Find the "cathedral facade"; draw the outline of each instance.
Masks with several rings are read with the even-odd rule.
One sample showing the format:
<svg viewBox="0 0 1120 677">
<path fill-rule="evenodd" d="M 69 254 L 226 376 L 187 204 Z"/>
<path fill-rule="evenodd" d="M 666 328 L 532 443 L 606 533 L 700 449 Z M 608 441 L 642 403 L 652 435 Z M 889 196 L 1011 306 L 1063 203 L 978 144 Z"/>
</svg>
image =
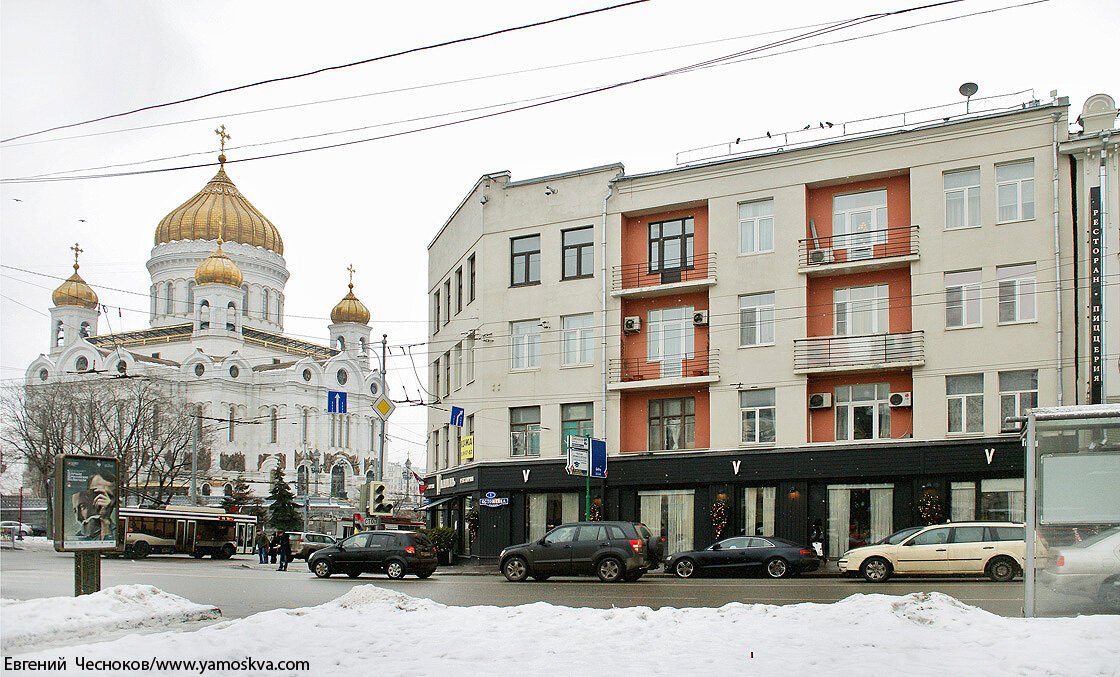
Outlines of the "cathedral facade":
<svg viewBox="0 0 1120 677">
<path fill-rule="evenodd" d="M 360 485 L 375 478 L 382 421 L 372 407 L 386 391 L 378 370 L 370 368 L 370 312 L 350 289 L 331 311 L 327 346 L 284 336 L 284 289 L 289 277 L 279 230 L 244 197 L 226 173 L 222 154 L 220 170 L 199 192 L 159 221 L 147 267 L 151 276 L 149 329 L 99 334 L 100 305 L 95 291 L 79 276 L 76 245 L 74 274 L 53 292 L 47 350 L 32 362 L 25 373 L 26 385 L 96 375 L 149 377 L 165 383 L 174 395 L 197 405 L 210 441 L 199 453 L 199 494 L 217 497 L 230 492 L 238 477 L 244 478 L 257 496 L 267 496 L 271 471 L 279 465 L 298 496 L 329 498 L 356 503 Z M 387 464 L 383 479 L 401 503 L 416 494 L 410 471 L 395 464 Z"/>
</svg>

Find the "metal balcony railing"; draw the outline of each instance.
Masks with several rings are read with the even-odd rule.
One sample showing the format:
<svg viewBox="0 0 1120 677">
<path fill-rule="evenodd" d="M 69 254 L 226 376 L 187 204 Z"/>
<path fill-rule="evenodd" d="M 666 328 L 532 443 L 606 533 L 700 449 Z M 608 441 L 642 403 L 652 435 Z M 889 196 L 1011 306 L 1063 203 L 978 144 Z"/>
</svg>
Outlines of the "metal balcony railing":
<svg viewBox="0 0 1120 677">
<path fill-rule="evenodd" d="M 660 285 L 716 278 L 716 257 L 715 253 L 696 254 L 686 265 L 665 265 L 655 266 L 647 262 L 614 266 L 613 271 L 612 290 L 616 292 Z"/>
<path fill-rule="evenodd" d="M 608 367 L 609 380 L 614 383 L 622 383 L 662 379 L 718 376 L 718 350 L 706 350 L 696 351 L 692 357 L 669 357 L 657 362 L 651 362 L 645 356 L 637 358 L 617 358 L 610 360 Z"/>
<path fill-rule="evenodd" d="M 900 256 L 916 255 L 919 251 L 919 225 L 912 225 L 907 227 L 872 230 L 846 234 L 803 239 L 799 241 L 799 267 L 804 268 L 833 264 L 858 263 Z"/>
<path fill-rule="evenodd" d="M 886 365 L 918 366 L 924 363 L 924 332 L 920 330 L 900 333 L 851 336 L 832 336 L 795 339 L 794 352 L 794 370 L 800 372 L 855 370 L 859 368 L 874 368 Z"/>
</svg>

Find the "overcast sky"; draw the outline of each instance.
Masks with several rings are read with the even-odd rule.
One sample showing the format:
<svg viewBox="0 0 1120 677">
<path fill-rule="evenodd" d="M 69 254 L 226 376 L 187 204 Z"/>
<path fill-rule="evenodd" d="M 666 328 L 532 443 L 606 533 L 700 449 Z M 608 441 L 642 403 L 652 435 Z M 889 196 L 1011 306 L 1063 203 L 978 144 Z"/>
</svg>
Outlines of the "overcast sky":
<svg viewBox="0 0 1120 677">
<path fill-rule="evenodd" d="M 1056 0 L 672 76 L 490 119 L 283 158 L 234 162 L 255 156 L 384 135 L 510 107 L 512 103 L 619 82 L 765 45 L 840 20 L 917 5 L 900 0 L 778 3 L 656 0 L 599 14 L 5 143 L 0 148 L 0 175 L 5 179 L 170 158 L 81 174 L 217 163 L 216 126 L 224 123 L 230 135 L 227 171 L 240 190 L 281 231 L 290 278 L 286 288 L 286 332 L 325 345 L 329 311 L 346 291 L 347 264 L 356 267 L 355 291 L 371 311 L 374 337 L 386 332 L 391 346 L 424 342 L 427 333 L 427 245 L 480 174 L 509 169 L 515 180 L 617 162 L 633 173 L 673 167 L 679 151 L 826 121 L 842 121 L 959 101 L 958 85 L 974 80 L 981 96 L 1030 90 L 1046 101 L 1052 88 L 1071 99 L 1071 119 L 1089 95 L 1102 91 L 1120 97 L 1114 40 L 1120 28 L 1120 4 L 1110 0 Z M 4 138 L 273 77 L 293 74 L 605 6 L 609 0 L 374 3 L 240 2 L 53 2 L 6 0 L 0 6 L 0 133 Z M 0 186 L 0 263 L 54 276 L 69 276 L 74 241 L 84 248 L 81 273 L 110 309 L 99 325 L 102 332 L 148 327 L 148 260 L 159 219 L 197 192 L 217 170 L 214 166 L 153 174 Z M 60 280 L 2 268 L 0 272 L 0 379 L 20 379 L 29 361 L 47 348 L 50 293 Z M 968 0 L 949 6 L 892 17 L 754 55 L 760 56 L 1018 4 L 1017 0 Z M 422 407 L 399 407 L 392 423 L 391 460 L 424 463 L 425 415 Z M 388 378 L 393 399 L 418 396 L 417 379 L 399 348 Z M 256 110 L 358 96 L 348 100 L 252 114 Z M 280 143 L 275 142 L 359 128 L 363 130 Z M 416 365 L 423 379 L 426 360 L 421 346 Z"/>
</svg>

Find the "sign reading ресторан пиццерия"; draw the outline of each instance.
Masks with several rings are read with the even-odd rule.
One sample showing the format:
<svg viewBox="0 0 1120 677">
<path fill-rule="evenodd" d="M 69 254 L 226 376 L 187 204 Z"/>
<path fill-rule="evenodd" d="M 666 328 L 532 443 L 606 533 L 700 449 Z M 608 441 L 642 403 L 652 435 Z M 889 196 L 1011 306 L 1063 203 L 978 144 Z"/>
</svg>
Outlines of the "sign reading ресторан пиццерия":
<svg viewBox="0 0 1120 677">
<path fill-rule="evenodd" d="M 1089 192 L 1089 231 L 1090 297 L 1089 328 L 1090 350 L 1090 404 L 1099 404 L 1103 402 L 1104 336 L 1102 328 L 1103 322 L 1103 288 L 1102 281 L 1103 259 L 1103 248 L 1100 187 L 1090 187 Z"/>
<path fill-rule="evenodd" d="M 57 551 L 111 551 L 119 548 L 122 537 L 118 529 L 119 489 L 119 461 L 111 458 L 62 454 L 56 457 L 53 499 L 54 531 L 54 546 Z"/>
</svg>

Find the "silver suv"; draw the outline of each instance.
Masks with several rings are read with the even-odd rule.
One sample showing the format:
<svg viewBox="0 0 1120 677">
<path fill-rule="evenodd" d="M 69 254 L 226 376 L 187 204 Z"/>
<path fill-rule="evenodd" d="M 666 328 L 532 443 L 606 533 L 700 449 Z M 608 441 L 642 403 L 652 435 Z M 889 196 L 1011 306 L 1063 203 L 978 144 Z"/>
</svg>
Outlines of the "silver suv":
<svg viewBox="0 0 1120 677">
<path fill-rule="evenodd" d="M 321 549 L 328 547 L 337 543 L 337 539 L 327 534 L 311 532 L 288 532 L 289 541 L 293 559 L 301 558 L 307 560 L 311 554 Z"/>
</svg>

